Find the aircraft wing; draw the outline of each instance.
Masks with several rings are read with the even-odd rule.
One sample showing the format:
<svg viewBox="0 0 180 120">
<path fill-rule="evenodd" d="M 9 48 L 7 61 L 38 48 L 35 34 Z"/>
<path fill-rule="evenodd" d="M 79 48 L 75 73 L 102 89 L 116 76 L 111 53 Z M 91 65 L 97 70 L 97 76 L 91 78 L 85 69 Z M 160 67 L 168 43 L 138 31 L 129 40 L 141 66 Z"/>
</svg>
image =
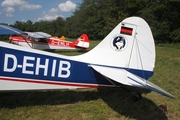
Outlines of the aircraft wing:
<svg viewBox="0 0 180 120">
<path fill-rule="evenodd" d="M 0 35 L 4 35 L 13 34 L 20 34 L 24 33 L 24 32 L 15 28 L 5 25 L 0 25 Z"/>
<path fill-rule="evenodd" d="M 43 32 L 35 32 L 35 33 L 45 37 L 46 38 L 52 36 L 50 34 Z"/>
<path fill-rule="evenodd" d="M 51 35 L 48 34 L 43 32 L 24 32 L 26 33 L 30 36 L 36 38 L 47 38 L 51 36 Z"/>
</svg>

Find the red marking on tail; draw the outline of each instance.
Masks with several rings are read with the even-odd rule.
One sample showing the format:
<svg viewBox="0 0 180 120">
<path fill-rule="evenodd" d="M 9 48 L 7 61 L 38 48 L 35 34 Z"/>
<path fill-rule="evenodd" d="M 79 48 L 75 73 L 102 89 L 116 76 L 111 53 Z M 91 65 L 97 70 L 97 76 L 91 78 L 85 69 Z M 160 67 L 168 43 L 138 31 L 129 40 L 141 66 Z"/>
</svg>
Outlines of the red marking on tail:
<svg viewBox="0 0 180 120">
<path fill-rule="evenodd" d="M 121 27 L 120 33 L 123 34 L 132 35 L 133 29 L 131 28 L 125 27 Z"/>
<path fill-rule="evenodd" d="M 88 38 L 87 34 L 82 34 L 74 43 L 74 45 L 77 45 L 79 41 L 89 42 L 89 38 Z"/>
</svg>

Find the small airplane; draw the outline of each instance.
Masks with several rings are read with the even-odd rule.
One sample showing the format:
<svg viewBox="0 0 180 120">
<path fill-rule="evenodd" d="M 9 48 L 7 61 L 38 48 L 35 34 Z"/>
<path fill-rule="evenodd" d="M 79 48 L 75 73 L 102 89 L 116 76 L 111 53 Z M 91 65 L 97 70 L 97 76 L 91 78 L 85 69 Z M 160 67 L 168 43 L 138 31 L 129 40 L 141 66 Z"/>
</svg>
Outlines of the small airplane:
<svg viewBox="0 0 180 120">
<path fill-rule="evenodd" d="M 0 42 L 0 91 L 25 90 L 48 90 L 65 89 L 88 88 L 112 87 L 127 86 L 131 86 L 143 88 L 151 90 L 171 98 L 174 98 L 174 96 L 147 80 L 154 74 L 153 70 L 155 66 L 155 48 L 153 36 L 151 30 L 149 26 L 145 20 L 139 17 L 128 17 L 118 24 L 97 46 L 90 51 L 78 56 L 67 56 L 48 52 L 35 49 L 31 49 L 3 42 Z M 19 31 L 13 31 L 9 29 L 11 33 L 12 32 L 19 33 Z"/>
<path fill-rule="evenodd" d="M 87 35 L 85 34 L 83 34 L 74 42 L 64 40 L 64 39 L 63 35 L 61 38 L 55 37 L 53 37 L 49 34 L 42 32 L 24 32 L 23 34 L 13 35 L 12 34 L 9 38 L 11 44 L 12 43 L 25 47 L 37 49 L 43 49 L 47 50 L 52 49 L 50 50 L 61 49 L 79 49 L 85 51 L 87 51 L 89 47 L 89 39 Z"/>
</svg>

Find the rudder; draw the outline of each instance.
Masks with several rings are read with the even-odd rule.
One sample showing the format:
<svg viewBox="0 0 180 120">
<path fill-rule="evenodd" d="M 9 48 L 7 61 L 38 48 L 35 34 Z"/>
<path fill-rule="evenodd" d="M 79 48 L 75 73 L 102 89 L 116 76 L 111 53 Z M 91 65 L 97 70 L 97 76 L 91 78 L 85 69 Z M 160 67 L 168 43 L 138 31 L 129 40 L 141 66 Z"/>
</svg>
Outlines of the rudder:
<svg viewBox="0 0 180 120">
<path fill-rule="evenodd" d="M 136 17 L 129 17 L 124 20 L 115 27 L 98 45 L 92 50 L 88 53 L 84 55 L 82 55 L 84 60 L 90 63 L 91 63 L 103 66 L 110 66 L 112 67 L 125 69 L 135 73 L 135 74 L 140 75 L 144 78 L 147 79 L 153 74 L 153 70 L 155 62 L 155 51 L 154 40 L 150 29 L 148 24 L 142 18 Z M 146 75 L 143 74 L 145 73 Z"/>
<path fill-rule="evenodd" d="M 86 50 L 89 48 L 89 39 L 87 35 L 88 34 L 82 34 L 74 43 L 74 45 L 78 48 L 80 48 Z"/>
</svg>

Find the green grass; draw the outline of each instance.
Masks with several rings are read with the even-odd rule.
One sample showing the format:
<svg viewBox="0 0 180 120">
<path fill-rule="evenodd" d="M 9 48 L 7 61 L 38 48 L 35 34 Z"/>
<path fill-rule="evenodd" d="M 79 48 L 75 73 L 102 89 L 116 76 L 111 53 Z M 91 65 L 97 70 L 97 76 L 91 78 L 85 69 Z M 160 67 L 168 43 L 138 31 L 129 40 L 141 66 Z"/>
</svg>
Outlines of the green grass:
<svg viewBox="0 0 180 120">
<path fill-rule="evenodd" d="M 161 87 L 175 96 L 175 99 L 171 99 L 163 96 L 154 92 L 148 92 L 144 94 L 142 99 L 136 102 L 133 101 L 134 97 L 130 93 L 125 90 L 121 88 L 113 88 L 91 89 L 66 90 L 46 91 L 40 91 L 18 92 L 0 92 L 0 120 L 7 120 L 11 119 L 16 120 L 25 120 L 23 119 L 32 120 L 91 120 L 155 120 L 180 120 L 180 49 L 177 47 L 173 47 L 158 45 L 156 48 L 156 64 L 154 76 L 149 79 L 152 82 L 156 84 Z M 55 51 L 61 54 L 68 55 L 75 55 L 82 54 L 82 52 L 74 51 L 65 51 Z M 158 105 L 167 105 L 168 114 L 159 109 Z M 100 41 L 91 41 L 90 45 L 91 49 Z"/>
</svg>

